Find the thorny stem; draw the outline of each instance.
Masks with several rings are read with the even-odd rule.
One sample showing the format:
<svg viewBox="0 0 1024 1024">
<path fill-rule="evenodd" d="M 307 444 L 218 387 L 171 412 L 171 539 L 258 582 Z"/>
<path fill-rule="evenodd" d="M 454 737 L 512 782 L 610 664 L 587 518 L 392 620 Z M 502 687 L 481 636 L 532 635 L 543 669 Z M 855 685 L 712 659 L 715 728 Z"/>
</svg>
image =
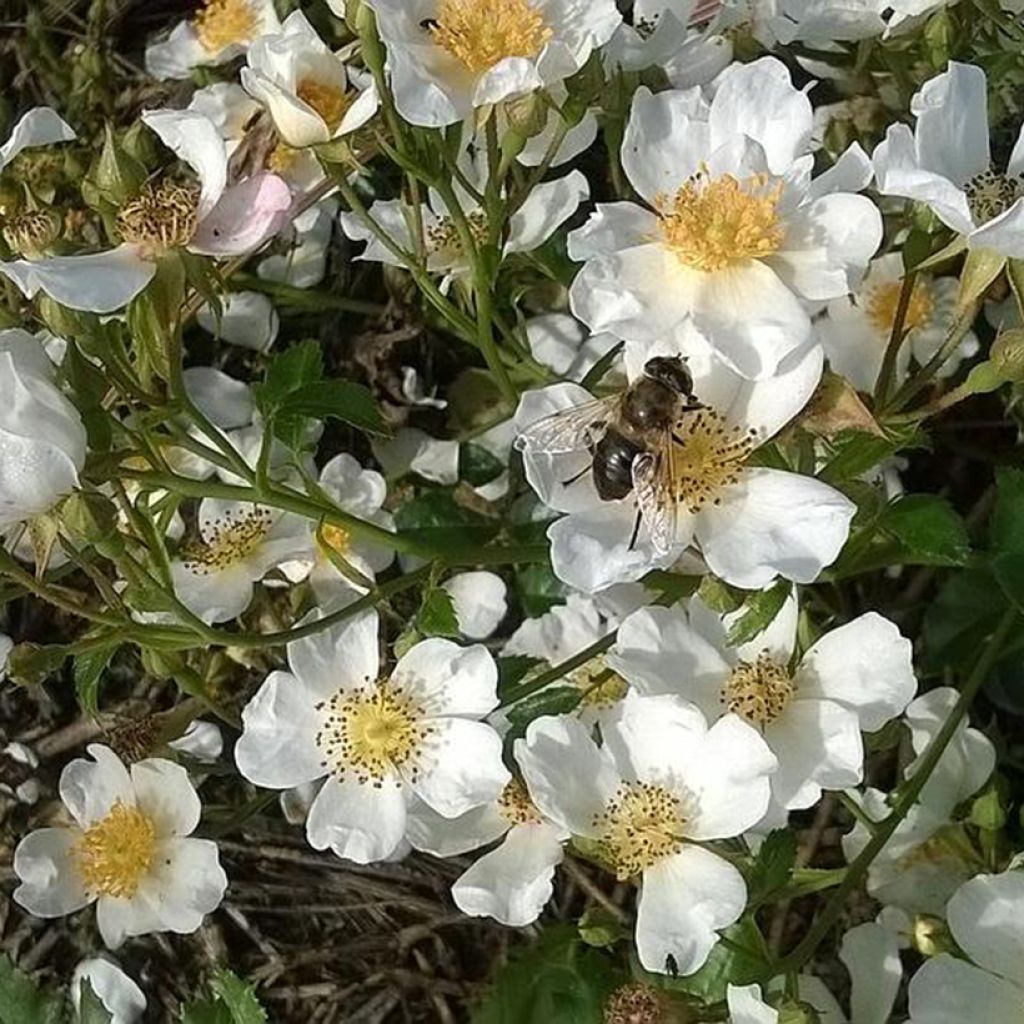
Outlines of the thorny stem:
<svg viewBox="0 0 1024 1024">
<path fill-rule="evenodd" d="M 868 843 L 847 869 L 845 877 L 807 933 L 794 949 L 776 964 L 776 974 L 797 971 L 809 960 L 842 913 L 847 898 L 858 886 L 872 863 L 889 841 L 916 801 L 970 707 L 978 691 L 1001 654 L 1008 638 L 1018 622 L 1018 609 L 1012 608 L 1006 611 L 965 683 L 955 706 L 923 754 L 918 768 L 907 782 L 889 815 L 875 826 L 874 832 Z"/>
</svg>

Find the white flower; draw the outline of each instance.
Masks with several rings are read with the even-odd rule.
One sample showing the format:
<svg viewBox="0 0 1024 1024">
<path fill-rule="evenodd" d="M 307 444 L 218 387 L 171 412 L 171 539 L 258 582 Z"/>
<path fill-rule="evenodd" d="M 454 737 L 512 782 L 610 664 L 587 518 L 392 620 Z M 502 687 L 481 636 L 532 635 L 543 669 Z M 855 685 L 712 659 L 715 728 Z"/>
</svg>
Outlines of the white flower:
<svg viewBox="0 0 1024 1024">
<path fill-rule="evenodd" d="M 411 124 L 440 128 L 467 118 L 475 109 L 561 82 L 584 66 L 594 48 L 606 43 L 621 20 L 613 0 L 370 0 L 368 4 L 375 11 L 380 34 L 388 49 L 387 65 L 398 111 Z M 344 0 L 329 0 L 334 13 L 343 14 Z"/>
<path fill-rule="evenodd" d="M 205 116 L 217 129 L 226 144 L 229 155 L 233 153 L 244 137 L 248 126 L 261 110 L 260 105 L 254 100 L 235 82 L 218 82 L 195 91 L 186 108 Z"/>
<path fill-rule="evenodd" d="M 221 298 L 221 310 L 219 318 L 207 304 L 197 311 L 196 318 L 199 325 L 209 333 L 230 343 L 259 352 L 266 352 L 276 340 L 280 325 L 279 316 L 270 299 L 262 293 L 251 291 L 229 292 Z"/>
<path fill-rule="evenodd" d="M 827 316 L 817 323 L 818 335 L 824 347 L 831 369 L 847 378 L 859 390 L 872 392 L 891 336 L 904 276 L 901 255 L 891 253 L 872 261 L 867 275 L 853 295 L 832 300 L 827 306 Z M 930 277 L 923 275 L 916 278 L 904 321 L 905 337 L 898 356 L 896 370 L 897 383 L 905 377 L 911 358 L 923 366 L 941 347 L 955 321 L 959 283 L 956 277 Z M 948 360 L 939 371 L 945 376 L 955 372 L 960 360 L 975 354 L 979 343 L 973 332 L 967 332 L 957 351 L 957 358 Z"/>
<path fill-rule="evenodd" d="M 110 1024 L 134 1024 L 141 1020 L 147 1005 L 145 995 L 136 983 L 116 964 L 104 957 L 96 957 L 81 961 L 74 970 L 70 988 L 71 999 L 76 1013 L 80 1012 L 83 982 L 88 982 L 97 997 L 111 1016 Z"/>
<path fill-rule="evenodd" d="M 1024 873 L 1011 871 L 998 875 L 980 875 L 961 886 L 949 901 L 946 916 L 952 936 L 972 963 L 944 954 L 927 961 L 911 980 L 909 991 L 910 1024 L 962 1024 L 964 1020 L 978 1019 L 987 1024 L 1019 1024 L 1024 997 L 1024 961 L 1020 955 L 1024 942 Z"/>
<path fill-rule="evenodd" d="M 872 611 L 819 637 L 791 671 L 796 640 L 797 600 L 791 595 L 766 630 L 739 648 L 728 645 L 727 630 L 736 617 L 720 618 L 695 597 L 687 608 L 648 607 L 624 619 L 608 661 L 641 694 L 674 693 L 695 703 L 711 722 L 726 713 L 736 713 L 760 732 L 780 763 L 772 779 L 773 803 L 786 810 L 805 808 L 817 801 L 823 788 L 842 789 L 861 782 L 864 753 L 861 732 L 874 732 L 903 711 L 916 690 L 911 644 L 892 623 Z"/>
<path fill-rule="evenodd" d="M 760 820 L 769 804 L 769 776 L 777 763 L 756 731 L 732 714 L 709 728 L 698 708 L 678 698 L 629 696 L 602 719 L 603 748 L 595 744 L 589 727 L 570 717 L 535 719 L 514 749 L 532 799 L 544 816 L 573 834 L 602 841 L 620 879 L 641 876 L 635 940 L 640 961 L 646 970 L 667 973 L 673 960 L 679 974 L 688 975 L 700 968 L 718 939 L 717 931 L 737 921 L 746 906 L 746 886 L 738 870 L 707 847 L 706 843 L 739 835 Z"/>
<path fill-rule="evenodd" d="M 400 428 L 393 437 L 383 440 L 371 439 L 371 446 L 374 454 L 389 478 L 397 478 L 409 472 L 413 472 L 432 482 L 449 485 L 457 483 L 459 478 L 459 445 L 458 441 L 437 439 L 417 428 Z"/>
<path fill-rule="evenodd" d="M 550 167 L 557 167 L 572 160 L 589 149 L 597 137 L 599 127 L 597 113 L 592 109 L 588 109 L 576 124 L 569 128 L 550 161 Z M 562 115 L 558 110 L 544 104 L 547 113 L 544 127 L 536 134 L 527 139 L 517 158 L 518 162 L 529 167 L 537 167 L 543 162 L 562 123 Z M 564 105 L 568 97 L 568 89 L 559 82 L 548 89 L 548 95 L 559 106 Z M 508 119 L 504 107 L 498 106 L 497 111 L 499 130 L 506 129 Z M 544 103 L 539 97 L 535 97 L 535 102 Z"/>
<path fill-rule="evenodd" d="M 182 247 L 201 254 L 220 257 L 238 255 L 256 249 L 277 231 L 292 202 L 289 187 L 276 175 L 261 172 L 229 186 L 227 147 L 216 126 L 196 110 L 155 110 L 142 113 L 142 121 L 197 175 L 198 187 L 180 184 L 168 178 L 144 185 L 139 194 L 120 208 L 116 223 L 123 242 L 116 248 L 91 254 L 18 259 L 0 262 L 0 272 L 14 282 L 28 299 L 41 291 L 69 308 L 106 314 L 121 308 L 145 288 L 155 274 L 157 261 L 167 251 Z"/>
<path fill-rule="evenodd" d="M 530 799 L 522 783 L 512 779 L 497 799 L 454 819 L 444 818 L 417 800 L 409 810 L 409 838 L 413 848 L 441 857 L 459 856 L 501 839 L 501 844 L 482 856 L 456 880 L 452 887 L 453 902 L 467 915 L 491 917 L 510 927 L 523 927 L 535 921 L 552 895 L 554 870 L 563 858 L 562 844 L 570 836 L 566 830 L 545 820 Z"/>
<path fill-rule="evenodd" d="M 800 42 L 827 49 L 840 41 L 854 41 L 883 35 L 887 26 L 882 12 L 897 5 L 890 0 L 766 0 L 760 3 L 753 0 L 755 37 L 765 45 L 770 46 Z"/>
<path fill-rule="evenodd" d="M 905 123 L 892 125 L 872 156 L 879 190 L 883 194 L 901 196 L 927 204 L 945 224 L 966 238 L 968 248 L 992 250 L 1011 259 L 1024 256 L 1024 197 L 1020 177 L 1024 169 L 1024 138 L 1019 136 L 1004 171 L 991 165 L 985 71 L 975 66 L 950 62 L 948 70 L 927 82 L 911 101 L 911 112 L 918 118 L 913 132 Z"/>
<path fill-rule="evenodd" d="M 509 220 L 508 235 L 503 248 L 503 255 L 532 251 L 547 241 L 562 223 L 572 216 L 589 193 L 589 184 L 581 172 L 574 170 L 564 177 L 539 184 Z M 444 288 L 453 278 L 465 276 L 471 268 L 454 222 L 443 199 L 431 189 L 428 202 L 420 204 L 418 215 L 422 219 L 427 270 L 445 275 Z M 407 252 L 415 252 L 415 246 L 410 219 L 418 214 L 400 200 L 383 200 L 370 205 L 369 214 L 392 239 Z M 404 262 L 379 241 L 362 219 L 354 213 L 342 211 L 338 218 L 345 234 L 352 240 L 367 242 L 366 248 L 356 259 L 404 267 Z M 488 226 L 485 212 L 471 196 L 463 194 L 459 200 L 477 242 L 486 236 Z M 477 168 L 472 172 L 475 179 L 484 172 Z"/>
<path fill-rule="evenodd" d="M 201 804 L 184 768 L 162 758 L 149 758 L 126 768 L 108 747 L 90 744 L 87 751 L 93 760 L 77 759 L 65 767 L 60 780 L 60 796 L 75 822 L 71 826 L 45 828 L 30 833 L 15 849 L 14 870 L 21 882 L 13 899 L 33 915 L 47 919 L 67 915 L 95 902 L 99 930 L 108 948 L 117 948 L 126 937 L 165 931 L 189 935 L 220 903 L 227 885 L 215 842 L 189 837 L 199 823 Z"/>
<path fill-rule="evenodd" d="M 79 414 L 55 383 L 55 370 L 38 341 L 23 329 L 0 330 L 0 531 L 46 512 L 60 499 L 75 489 L 85 461 L 87 447 L 86 432 Z"/>
<path fill-rule="evenodd" d="M 167 744 L 170 748 L 186 755 L 194 760 L 204 764 L 215 764 L 223 752 L 223 736 L 221 730 L 215 723 L 198 720 L 191 721 L 182 736 Z"/>
<path fill-rule="evenodd" d="M 534 359 L 550 368 L 561 377 L 573 380 L 581 380 L 591 368 L 620 341 L 611 334 L 590 335 L 577 319 L 563 313 L 546 313 L 531 318 L 524 323 L 527 340 Z M 606 384 L 609 378 L 606 373 L 603 380 Z"/>
<path fill-rule="evenodd" d="M 754 382 L 735 375 L 705 350 L 688 359 L 696 396 L 708 408 L 687 414 L 680 429 L 685 444 L 674 446 L 679 501 L 675 537 L 669 550 L 660 550 L 643 524 L 631 546 L 638 513 L 633 496 L 617 501 L 601 501 L 588 470 L 593 458 L 586 450 L 554 455 L 524 453 L 526 477 L 545 505 L 566 515 L 549 526 L 552 563 L 558 577 L 578 590 L 594 594 L 614 583 L 638 580 L 652 568 L 668 568 L 689 544 L 696 543 L 710 571 L 731 584 L 748 589 L 764 588 L 777 575 L 806 584 L 836 558 L 846 539 L 855 507 L 843 494 L 811 477 L 747 464 L 748 457 L 801 410 L 820 380 L 823 353 L 817 345 L 792 354 L 772 379 Z M 542 417 L 593 400 L 580 386 L 566 382 L 522 395 L 515 422 L 520 432 Z M 627 346 L 627 371 L 653 354 L 671 354 L 670 347 L 650 347 L 639 361 Z"/>
<path fill-rule="evenodd" d="M 870 163 L 858 146 L 851 147 L 832 169 L 811 182 L 812 110 L 806 95 L 792 86 L 786 66 L 768 56 L 750 64 L 731 66 L 718 78 L 710 104 L 699 88 L 653 94 L 644 87 L 636 92 L 622 147 L 623 170 L 647 206 L 626 201 L 600 204 L 585 226 L 569 234 L 569 256 L 584 264 L 570 291 L 573 312 L 596 332 L 607 331 L 641 344 L 672 337 L 688 342 L 684 328 L 691 326 L 738 372 L 752 379 L 771 375 L 785 357 L 811 339 L 811 323 L 807 306 L 846 294 L 855 286 L 882 238 L 881 216 L 869 198 L 852 194 L 870 181 Z"/>
<path fill-rule="evenodd" d="M 166 39 L 146 45 L 145 66 L 148 74 L 159 79 L 181 79 L 189 77 L 193 68 L 226 63 L 245 53 L 248 46 L 262 35 L 279 30 L 280 25 L 272 0 L 204 0 L 204 7 L 191 19 L 178 23 Z"/>
<path fill-rule="evenodd" d="M 252 598 L 254 585 L 274 568 L 303 557 L 309 550 L 309 524 L 303 517 L 248 503 L 208 498 L 201 502 L 198 512 L 199 540 L 183 546 L 179 558 L 172 563 L 171 572 L 176 596 L 191 611 L 207 623 L 223 622 L 235 618 L 247 608 Z"/>
<path fill-rule="evenodd" d="M 390 675 L 380 676 L 377 614 L 371 610 L 288 646 L 289 671 L 273 671 L 243 712 L 243 733 L 234 750 L 240 772 L 258 786 L 285 789 L 327 777 L 310 810 L 306 826 L 307 839 L 316 850 L 331 848 L 337 855 L 363 864 L 383 860 L 396 851 L 406 835 L 408 806 L 413 793 L 439 814 L 453 818 L 496 798 L 511 777 L 501 760 L 501 738 L 481 720 L 497 706 L 497 669 L 489 653 L 482 646 L 463 647 L 441 638 L 424 639 L 401 657 Z"/>
<path fill-rule="evenodd" d="M 365 124 L 374 114 L 378 105 L 376 90 L 371 80 L 361 90 L 356 87 L 350 70 L 324 43 L 301 11 L 295 11 L 286 18 L 279 33 L 262 35 L 249 49 L 246 66 L 240 72 L 243 87 L 268 110 L 278 134 L 288 147 L 301 148 L 321 144 L 354 131 Z"/>
<path fill-rule="evenodd" d="M 75 131 L 50 107 L 35 107 L 26 112 L 13 127 L 8 137 L 0 147 L 0 170 L 10 164 L 19 153 L 26 149 L 62 142 L 71 141 L 77 138 Z"/>
<path fill-rule="evenodd" d="M 0 633 L 0 683 L 6 678 L 7 662 L 10 653 L 14 646 L 14 642 L 7 634 Z"/>
<path fill-rule="evenodd" d="M 327 257 L 338 206 L 337 199 L 327 198 L 296 217 L 285 234 L 286 239 L 293 235 L 288 252 L 269 255 L 260 262 L 257 272 L 262 279 L 282 282 L 298 288 L 308 288 L 316 286 L 323 278 L 326 271 Z M 289 171 L 280 172 L 287 178 Z"/>
<path fill-rule="evenodd" d="M 478 640 L 485 639 L 493 634 L 507 613 L 507 587 L 499 575 L 485 571 L 469 571 L 454 574 L 441 585 L 450 596 L 461 634 L 469 639 Z"/>
<path fill-rule="evenodd" d="M 313 535 L 311 552 L 313 560 L 309 578 L 319 601 L 324 604 L 352 589 L 363 589 L 337 568 L 331 555 L 347 563 L 358 573 L 371 581 L 394 561 L 394 549 L 335 524 L 325 524 L 319 528 L 319 538 Z M 321 470 L 318 486 L 342 511 L 393 533 L 395 526 L 393 516 L 382 507 L 387 495 L 387 486 L 383 477 L 377 471 L 365 469 L 350 454 L 342 453 L 331 459 Z"/>
</svg>

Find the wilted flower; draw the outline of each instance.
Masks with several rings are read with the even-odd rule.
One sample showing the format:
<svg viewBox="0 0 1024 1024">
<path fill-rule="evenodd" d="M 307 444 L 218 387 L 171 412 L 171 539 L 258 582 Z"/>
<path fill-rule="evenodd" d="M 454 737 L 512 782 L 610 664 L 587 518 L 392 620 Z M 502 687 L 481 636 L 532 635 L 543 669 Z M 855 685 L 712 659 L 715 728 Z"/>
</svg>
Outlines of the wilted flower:
<svg viewBox="0 0 1024 1024">
<path fill-rule="evenodd" d="M 201 804 L 185 769 L 166 759 L 154 758 L 135 763 L 128 770 L 108 747 L 93 744 L 87 748 L 92 760 L 76 759 L 65 768 L 60 779 L 60 795 L 75 824 L 41 829 L 30 833 L 15 849 L 14 870 L 21 883 L 14 893 L 14 900 L 35 916 L 50 918 L 67 915 L 95 902 L 100 933 L 109 948 L 116 948 L 129 936 L 165 931 L 187 934 L 197 930 L 205 916 L 219 905 L 227 885 L 214 841 L 189 837 L 199 823 Z"/>
</svg>

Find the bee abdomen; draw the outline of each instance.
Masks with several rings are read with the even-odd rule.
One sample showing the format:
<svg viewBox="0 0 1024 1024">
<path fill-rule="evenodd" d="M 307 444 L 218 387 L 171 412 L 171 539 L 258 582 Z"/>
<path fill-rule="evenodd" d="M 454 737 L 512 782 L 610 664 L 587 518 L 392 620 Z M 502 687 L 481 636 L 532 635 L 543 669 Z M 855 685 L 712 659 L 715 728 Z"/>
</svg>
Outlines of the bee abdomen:
<svg viewBox="0 0 1024 1024">
<path fill-rule="evenodd" d="M 627 496 L 633 490 L 632 466 L 636 457 L 644 451 L 643 447 L 630 440 L 617 430 L 609 429 L 594 450 L 593 469 L 593 477 L 596 489 L 600 498 L 606 501 L 618 500 Z"/>
</svg>

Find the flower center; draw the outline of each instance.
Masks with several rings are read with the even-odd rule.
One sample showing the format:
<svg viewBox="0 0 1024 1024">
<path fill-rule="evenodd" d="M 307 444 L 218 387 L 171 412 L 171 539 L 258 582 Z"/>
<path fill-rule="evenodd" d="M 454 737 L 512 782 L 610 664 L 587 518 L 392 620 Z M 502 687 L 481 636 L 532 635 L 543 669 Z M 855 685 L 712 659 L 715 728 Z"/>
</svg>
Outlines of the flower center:
<svg viewBox="0 0 1024 1024">
<path fill-rule="evenodd" d="M 758 259 L 773 255 L 780 247 L 784 236 L 776 208 L 782 192 L 782 182 L 774 184 L 766 173 L 741 180 L 727 174 L 711 179 L 704 169 L 690 178 L 672 197 L 661 196 L 656 199 L 655 206 L 661 217 L 661 227 L 665 241 L 684 265 L 704 271 L 715 271 L 749 259 Z"/>
<path fill-rule="evenodd" d="M 786 667 L 771 657 L 767 651 L 762 651 L 753 662 L 740 661 L 723 687 L 721 700 L 729 712 L 735 713 L 753 725 L 763 728 L 779 717 L 791 700 L 795 691 L 792 679 Z"/>
<path fill-rule="evenodd" d="M 308 78 L 301 80 L 296 90 L 297 97 L 309 106 L 323 119 L 329 130 L 333 131 L 338 127 L 351 103 L 351 97 L 342 89 L 313 79 Z"/>
<path fill-rule="evenodd" d="M 419 763 L 433 728 L 418 701 L 394 687 L 392 681 L 383 680 L 370 690 L 339 691 L 328 700 L 316 705 L 324 719 L 315 739 L 324 759 L 323 766 L 340 775 L 353 774 L 360 783 L 372 782 L 378 789 L 393 771 L 401 770 L 414 780 L 420 772 Z"/>
<path fill-rule="evenodd" d="M 581 704 L 588 707 L 599 708 L 610 708 L 624 698 L 628 690 L 628 684 L 620 675 L 609 668 L 603 655 L 599 655 L 567 674 L 566 679 L 569 683 L 582 691 Z"/>
<path fill-rule="evenodd" d="M 156 185 L 145 185 L 137 196 L 121 207 L 117 215 L 118 229 L 124 240 L 139 247 L 146 257 L 156 257 L 171 249 L 184 246 L 192 239 L 197 225 L 199 188 L 194 185 L 184 185 L 169 181 L 164 181 Z"/>
<path fill-rule="evenodd" d="M 1003 213 L 1019 198 L 1024 194 L 1024 183 L 1018 176 L 1011 176 L 989 169 L 976 175 L 965 184 L 964 189 L 970 210 L 977 223 L 984 223 Z"/>
<path fill-rule="evenodd" d="M 73 855 L 83 882 L 88 889 L 96 894 L 131 899 L 135 894 L 141 880 L 150 869 L 155 854 L 156 834 L 152 820 L 136 808 L 127 806 L 119 800 L 115 803 L 106 817 L 86 830 L 75 846 Z"/>
<path fill-rule="evenodd" d="M 695 514 L 709 503 L 719 504 L 724 487 L 737 483 L 744 463 L 755 447 L 755 432 L 736 426 L 730 427 L 714 409 L 706 408 L 686 415 L 675 426 L 675 433 L 681 442 L 672 445 L 673 473 L 676 489 L 676 500 Z"/>
<path fill-rule="evenodd" d="M 61 234 L 62 224 L 59 215 L 51 210 L 28 210 L 10 219 L 3 227 L 3 237 L 12 250 L 29 258 L 41 257 Z"/>
<path fill-rule="evenodd" d="M 507 57 L 534 57 L 552 37 L 552 31 L 545 23 L 543 16 L 526 0 L 439 0 L 435 22 L 429 27 L 436 43 L 449 52 L 469 70 L 477 73 L 486 71 Z"/>
<path fill-rule="evenodd" d="M 868 291 L 866 309 L 869 318 L 880 333 L 887 339 L 891 335 L 902 290 L 902 282 L 891 282 L 876 286 Z M 904 330 L 908 331 L 920 328 L 926 325 L 931 318 L 934 304 L 931 293 L 925 284 L 919 280 L 914 283 L 904 321 Z"/>
<path fill-rule="evenodd" d="M 299 150 L 279 141 L 266 157 L 265 164 L 266 169 L 276 174 L 285 174 L 293 168 L 298 160 Z"/>
<path fill-rule="evenodd" d="M 209 576 L 238 564 L 260 546 L 270 529 L 273 521 L 273 515 L 270 510 L 254 506 L 251 510 L 237 514 L 229 512 L 208 526 L 208 540 L 186 545 L 183 549 L 183 563 L 188 570 L 198 575 Z"/>
<path fill-rule="evenodd" d="M 206 0 L 204 8 L 195 15 L 191 24 L 201 45 L 210 54 L 215 54 L 234 44 L 245 43 L 254 36 L 257 28 L 257 17 L 248 0 Z"/>
<path fill-rule="evenodd" d="M 426 246 L 432 256 L 451 261 L 459 259 L 463 253 L 462 241 L 452 217 L 442 216 L 426 229 Z M 477 244 L 482 245 L 487 241 L 488 225 L 486 214 L 481 209 L 468 213 L 466 218 L 469 226 L 469 231 Z"/>
<path fill-rule="evenodd" d="M 320 540 L 322 548 L 328 549 L 343 557 L 347 556 L 351 550 L 352 540 L 350 532 L 344 528 L 334 524 L 324 524 L 320 530 Z"/>
<path fill-rule="evenodd" d="M 542 818 L 533 803 L 523 783 L 513 778 L 505 787 L 498 799 L 499 810 L 503 817 L 513 825 L 534 824 L 542 824 Z"/>
<path fill-rule="evenodd" d="M 658 784 L 638 782 L 622 783 L 615 796 L 594 821 L 616 867 L 617 878 L 624 880 L 679 852 L 683 844 L 682 834 L 688 819 L 687 810 L 683 798 Z"/>
</svg>

